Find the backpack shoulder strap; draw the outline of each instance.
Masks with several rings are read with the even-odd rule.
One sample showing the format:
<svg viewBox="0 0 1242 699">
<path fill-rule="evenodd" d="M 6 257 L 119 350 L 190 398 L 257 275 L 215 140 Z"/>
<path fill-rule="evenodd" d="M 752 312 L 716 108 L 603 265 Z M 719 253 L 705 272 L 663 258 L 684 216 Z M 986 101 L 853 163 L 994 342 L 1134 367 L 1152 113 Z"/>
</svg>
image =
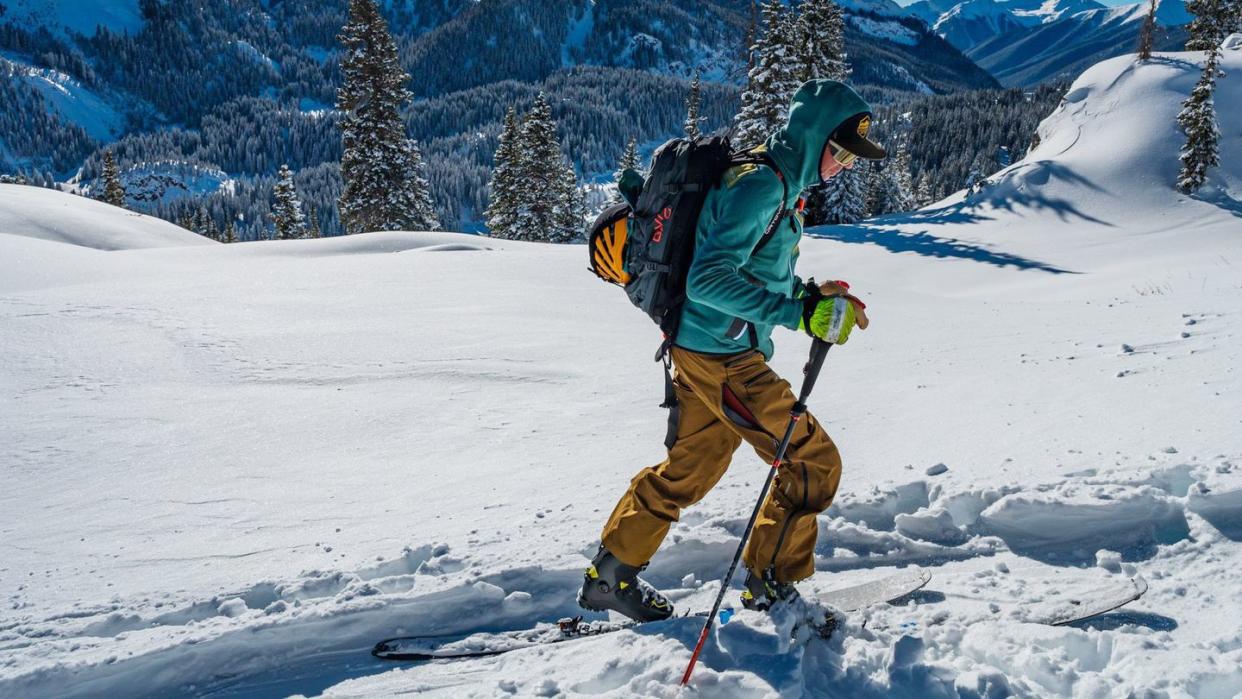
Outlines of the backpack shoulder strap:
<svg viewBox="0 0 1242 699">
<path fill-rule="evenodd" d="M 782 195 L 780 207 L 770 221 L 760 239 L 751 252 L 752 256 L 758 253 L 774 236 L 778 226 L 784 218 L 788 211 L 785 203 L 788 197 L 788 185 L 784 176 L 775 162 L 766 151 L 756 153 L 752 151 L 745 151 L 735 154 L 730 161 L 730 166 L 745 164 L 756 164 L 765 166 L 772 170 L 782 185 Z"/>
</svg>

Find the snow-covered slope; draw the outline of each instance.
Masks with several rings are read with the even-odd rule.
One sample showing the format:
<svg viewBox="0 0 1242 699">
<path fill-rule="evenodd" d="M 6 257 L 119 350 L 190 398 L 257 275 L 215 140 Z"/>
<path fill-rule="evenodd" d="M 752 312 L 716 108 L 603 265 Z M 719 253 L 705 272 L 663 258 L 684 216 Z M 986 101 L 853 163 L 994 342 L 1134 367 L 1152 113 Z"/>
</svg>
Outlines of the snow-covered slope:
<svg viewBox="0 0 1242 699">
<path fill-rule="evenodd" d="M 62 118 L 81 127 L 93 138 L 105 141 L 113 139 L 123 131 L 124 117 L 110 102 L 65 73 L 48 68 L 40 68 L 12 58 L 0 56 L 0 74 L 13 76 L 32 86 L 51 108 Z"/>
<path fill-rule="evenodd" d="M 874 324 L 832 352 L 810 406 L 841 447 L 846 467 L 836 505 L 821 520 L 816 574 L 803 589 L 832 589 L 884 575 L 890 567 L 918 563 L 934 572 L 930 586 L 905 604 L 856 613 L 832 640 L 792 644 L 765 616 L 739 611 L 712 639 L 688 692 L 675 687 L 699 629 L 694 619 L 478 661 L 398 667 L 373 661 L 365 651 L 378 637 L 403 633 L 457 634 L 518 627 L 578 612 L 572 596 L 604 518 L 635 471 L 663 457 L 662 375 L 650 359 L 658 334 L 619 292 L 586 273 L 583 248 L 497 241 L 456 234 L 386 233 L 348 238 L 94 253 L 13 263 L 12 247 L 32 239 L 0 234 L 0 279 L 22 266 L 124 269 L 91 281 L 0 292 L 0 652 L 0 696 L 513 696 L 1111 696 L 1232 697 L 1242 690 L 1242 592 L 1234 582 L 1242 557 L 1242 205 L 1242 133 L 1225 128 L 1223 162 L 1202 198 L 1171 190 L 1178 143 L 1171 119 L 1198 74 L 1200 54 L 1165 54 L 1140 67 L 1120 58 L 1087 72 L 1041 129 L 1042 145 L 970 202 L 959 198 L 862 226 L 816 228 L 801 245 L 800 274 L 849 279 L 867 301 Z M 684 609 L 710 604 L 766 466 L 744 449 L 717 489 L 684 515 L 646 573 Z M 1052 628 L 1023 621 L 1067 590 L 1114 585 L 1137 574 L 1151 585 L 1143 600 L 1080 627 Z M 796 384 L 808 340 L 782 332 L 773 366 Z M 1242 108 L 1242 80 L 1220 81 L 1221 112 Z M 1227 52 L 1224 70 L 1242 72 L 1242 51 Z"/>
<path fill-rule="evenodd" d="M 101 202 L 49 189 L 0 183 L 0 234 L 29 237 L 101 250 L 120 250 L 155 247 L 211 245 L 213 241 L 157 218 L 114 207 Z"/>
</svg>

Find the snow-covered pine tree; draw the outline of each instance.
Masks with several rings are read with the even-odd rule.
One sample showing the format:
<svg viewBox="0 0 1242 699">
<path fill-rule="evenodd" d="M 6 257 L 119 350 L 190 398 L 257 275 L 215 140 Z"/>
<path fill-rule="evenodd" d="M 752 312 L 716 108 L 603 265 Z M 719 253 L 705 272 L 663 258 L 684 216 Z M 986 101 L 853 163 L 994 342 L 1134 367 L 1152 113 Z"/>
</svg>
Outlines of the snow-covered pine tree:
<svg viewBox="0 0 1242 699">
<path fill-rule="evenodd" d="M 910 171 L 910 157 L 908 147 L 904 138 L 899 138 L 893 156 L 884 163 L 885 183 L 885 208 L 881 213 L 897 213 L 911 210 L 917 207 Z"/>
<path fill-rule="evenodd" d="M 887 168 L 878 163 L 868 165 L 865 180 L 866 193 L 864 197 L 863 218 L 869 218 L 887 213 L 889 205 L 888 198 L 889 188 Z"/>
<path fill-rule="evenodd" d="M 820 209 L 823 213 L 822 223 L 833 224 L 851 224 L 863 219 L 866 213 L 867 179 L 871 168 L 866 160 L 858 159 L 852 169 L 844 170 L 826 182 L 821 189 L 823 200 Z"/>
<path fill-rule="evenodd" d="M 310 208 L 306 236 L 308 238 L 318 238 L 322 237 L 322 232 L 317 212 L 318 207 L 312 205 Z"/>
<path fill-rule="evenodd" d="M 1206 50 L 1207 58 L 1201 77 L 1184 103 L 1177 120 L 1188 139 L 1180 154 L 1181 167 L 1177 181 L 1177 188 L 1185 193 L 1192 193 L 1198 190 L 1206 179 L 1208 169 L 1219 164 L 1219 143 L 1220 133 L 1214 106 L 1214 95 L 1215 83 L 1218 76 L 1219 43 L 1216 47 Z"/>
<path fill-rule="evenodd" d="M 430 185 L 426 175 L 426 168 L 420 148 L 413 139 L 406 139 L 401 165 L 404 171 L 402 179 L 407 185 L 395 193 L 394 200 L 397 211 L 402 212 L 402 218 L 409 222 L 405 226 L 416 230 L 434 231 L 441 227 L 430 192 Z"/>
<path fill-rule="evenodd" d="M 562 153 L 550 105 L 542 91 L 536 98 L 521 127 L 521 144 L 525 151 L 520 177 L 514 237 L 521 240 L 550 241 L 558 238 L 564 221 L 564 199 L 567 194 L 564 157 Z"/>
<path fill-rule="evenodd" d="M 639 167 L 639 158 L 637 150 L 636 139 L 631 138 L 627 145 L 616 170 L 614 173 L 614 182 L 619 184 L 623 173 L 627 169 L 632 168 L 638 171 Z M 619 190 L 614 191 L 609 201 L 610 203 L 619 203 L 623 198 Z"/>
<path fill-rule="evenodd" d="M 1239 14 L 1242 10 L 1238 0 L 1186 0 L 1185 9 L 1195 17 L 1187 27 L 1188 37 L 1185 47 L 1187 51 L 1209 51 L 1218 49 L 1224 38 L 1237 28 Z"/>
<path fill-rule="evenodd" d="M 293 179 L 293 174 L 286 164 L 282 164 L 278 173 L 278 179 L 272 191 L 273 203 L 270 217 L 275 227 L 275 238 L 281 240 L 297 239 L 305 237 L 306 231 L 302 203 L 298 197 Z"/>
<path fill-rule="evenodd" d="M 557 227 L 549 233 L 549 242 L 558 243 L 566 243 L 578 241 L 583 237 L 585 220 L 585 203 L 578 185 L 575 169 L 570 163 L 564 162 L 560 180 L 560 191 L 558 191 L 556 217 Z"/>
<path fill-rule="evenodd" d="M 915 200 L 916 206 L 921 207 L 926 206 L 934 202 L 930 180 L 928 173 L 923 173 L 919 178 L 918 185 L 915 194 Z"/>
<path fill-rule="evenodd" d="M 844 18 L 842 8 L 831 0 L 802 0 L 798 7 L 794 33 L 797 68 L 796 78 L 799 83 L 818 78 L 845 81 L 850 73 L 844 45 Z"/>
<path fill-rule="evenodd" d="M 227 243 L 235 243 L 238 239 L 234 220 L 230 217 L 226 224 L 222 242 Z"/>
<path fill-rule="evenodd" d="M 114 206 L 124 208 L 125 204 L 126 193 L 120 179 L 120 173 L 112 150 L 107 150 L 104 154 L 104 161 L 102 170 L 103 190 L 103 201 Z"/>
<path fill-rule="evenodd" d="M 341 172 L 344 188 L 339 200 L 340 219 L 347 234 L 378 230 L 431 229 L 438 227 L 422 172 L 422 158 L 416 144 L 406 136 L 400 110 L 411 99 L 407 87 L 409 75 L 401 68 L 395 43 L 374 0 L 350 0 L 349 17 L 338 38 L 344 47 L 341 68 L 343 83 L 337 94 L 337 107 L 341 112 L 342 149 Z"/>
<path fill-rule="evenodd" d="M 701 94 L 701 77 L 697 68 L 692 79 L 686 101 L 687 115 L 683 126 L 686 136 L 693 139 L 701 136 L 700 128 L 703 118 L 700 114 Z"/>
<path fill-rule="evenodd" d="M 764 141 L 770 133 L 785 122 L 789 101 L 800 83 L 796 77 L 797 65 L 793 40 L 793 26 L 782 0 L 767 0 L 762 7 L 764 26 L 763 33 L 752 47 L 754 65 L 748 73 L 747 85 L 741 96 L 741 108 L 734 121 L 733 145 L 743 149 L 753 147 Z"/>
<path fill-rule="evenodd" d="M 1155 16 L 1158 0 L 1149 0 L 1149 7 L 1140 31 L 1137 53 L 1137 60 L 1144 61 L 1150 60 L 1154 42 Z"/>
<path fill-rule="evenodd" d="M 521 141 L 521 133 L 516 108 L 512 106 L 507 110 L 494 159 L 491 178 L 488 186 L 489 194 L 489 203 L 485 213 L 485 220 L 489 234 L 493 237 L 511 239 L 516 238 L 517 213 L 520 202 L 521 173 L 524 168 L 525 148 Z"/>
</svg>

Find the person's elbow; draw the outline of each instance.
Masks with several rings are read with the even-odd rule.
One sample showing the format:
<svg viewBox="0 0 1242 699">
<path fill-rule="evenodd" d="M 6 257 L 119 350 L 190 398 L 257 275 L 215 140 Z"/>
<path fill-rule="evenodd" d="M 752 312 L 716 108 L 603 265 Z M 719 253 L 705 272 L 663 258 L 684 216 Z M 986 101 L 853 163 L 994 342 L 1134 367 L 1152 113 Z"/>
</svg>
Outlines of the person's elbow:
<svg viewBox="0 0 1242 699">
<path fill-rule="evenodd" d="M 711 300 L 710 287 L 711 271 L 709 265 L 701 264 L 699 259 L 694 259 L 687 274 L 685 294 L 687 299 L 691 302 L 698 304 L 712 305 Z"/>
</svg>

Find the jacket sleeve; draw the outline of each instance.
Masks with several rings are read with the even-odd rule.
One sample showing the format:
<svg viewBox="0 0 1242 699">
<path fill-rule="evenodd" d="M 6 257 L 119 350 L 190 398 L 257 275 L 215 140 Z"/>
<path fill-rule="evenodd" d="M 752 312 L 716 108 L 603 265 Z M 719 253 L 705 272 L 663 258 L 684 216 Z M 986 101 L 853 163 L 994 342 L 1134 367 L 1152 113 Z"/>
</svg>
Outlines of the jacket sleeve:
<svg viewBox="0 0 1242 699">
<path fill-rule="evenodd" d="M 740 272 L 781 204 L 783 188 L 775 176 L 765 170 L 739 178 L 731 186 L 712 192 L 699 223 L 697 246 L 687 277 L 687 298 L 752 323 L 775 324 L 797 330 L 803 304 L 788 295 L 773 292 L 747 281 Z"/>
</svg>

